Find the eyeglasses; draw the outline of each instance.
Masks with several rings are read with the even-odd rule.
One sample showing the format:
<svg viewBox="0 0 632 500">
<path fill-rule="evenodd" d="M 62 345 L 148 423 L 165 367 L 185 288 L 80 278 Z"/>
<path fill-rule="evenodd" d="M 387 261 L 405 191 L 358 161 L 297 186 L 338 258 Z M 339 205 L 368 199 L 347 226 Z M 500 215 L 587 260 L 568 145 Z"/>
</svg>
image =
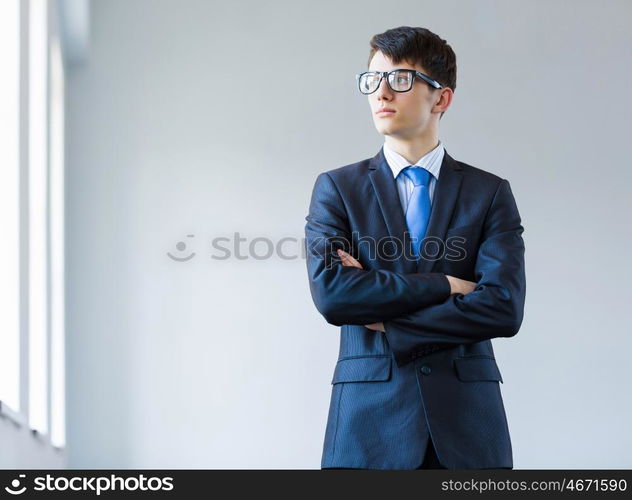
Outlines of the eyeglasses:
<svg viewBox="0 0 632 500">
<path fill-rule="evenodd" d="M 428 76 L 415 70 L 407 69 L 396 69 L 388 72 L 370 71 L 356 74 L 356 78 L 360 92 L 364 94 L 371 94 L 377 90 L 383 78 L 386 77 L 389 87 L 396 92 L 406 92 L 411 90 L 416 76 L 420 78 L 436 89 L 443 88 L 441 84 Z"/>
</svg>

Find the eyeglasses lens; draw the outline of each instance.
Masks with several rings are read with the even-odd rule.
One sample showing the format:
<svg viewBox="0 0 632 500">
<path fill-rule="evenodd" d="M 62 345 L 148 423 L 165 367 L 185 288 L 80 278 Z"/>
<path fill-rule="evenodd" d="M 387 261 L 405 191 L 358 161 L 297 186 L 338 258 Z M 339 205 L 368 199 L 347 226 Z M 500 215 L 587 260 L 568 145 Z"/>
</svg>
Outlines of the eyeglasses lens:
<svg viewBox="0 0 632 500">
<path fill-rule="evenodd" d="M 394 91 L 403 92 L 411 89 L 413 76 L 412 73 L 405 71 L 395 71 L 389 74 L 389 84 Z M 377 88 L 379 84 L 381 75 L 377 73 L 366 73 L 361 76 L 359 83 L 360 91 L 363 93 L 368 94 L 374 92 Z"/>
</svg>

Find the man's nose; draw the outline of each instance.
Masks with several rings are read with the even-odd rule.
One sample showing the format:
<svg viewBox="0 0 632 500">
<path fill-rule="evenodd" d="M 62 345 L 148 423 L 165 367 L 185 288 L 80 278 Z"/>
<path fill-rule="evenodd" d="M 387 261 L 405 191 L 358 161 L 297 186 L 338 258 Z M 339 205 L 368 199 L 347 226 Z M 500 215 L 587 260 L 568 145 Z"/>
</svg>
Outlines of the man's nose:
<svg viewBox="0 0 632 500">
<path fill-rule="evenodd" d="M 378 88 L 376 91 L 377 96 L 380 97 L 389 97 L 392 95 L 392 91 L 387 81 L 387 77 L 383 77 L 379 83 Z"/>
</svg>

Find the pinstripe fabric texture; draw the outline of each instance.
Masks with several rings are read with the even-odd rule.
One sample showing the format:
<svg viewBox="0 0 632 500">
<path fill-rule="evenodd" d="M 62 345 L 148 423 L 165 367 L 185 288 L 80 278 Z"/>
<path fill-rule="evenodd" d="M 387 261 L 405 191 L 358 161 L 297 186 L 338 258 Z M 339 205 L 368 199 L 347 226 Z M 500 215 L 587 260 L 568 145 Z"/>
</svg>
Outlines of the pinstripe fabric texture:
<svg viewBox="0 0 632 500">
<path fill-rule="evenodd" d="M 511 441 L 499 384 L 503 382 L 490 339 L 515 336 L 522 322 L 526 289 L 521 219 L 508 181 L 491 173 L 457 161 L 445 151 L 435 191 L 426 238 L 433 242 L 417 261 L 413 258 L 397 185 L 382 149 L 372 158 L 322 173 L 316 178 L 305 226 L 309 285 L 316 308 L 329 323 L 340 327 L 339 357 L 333 372 L 330 404 L 323 446 L 321 468 L 414 469 L 421 465 L 431 437 L 440 464 L 449 469 L 513 468 Z M 451 294 L 446 274 L 477 282 L 476 290 L 466 295 Z M 360 261 L 364 269 L 342 266 L 335 250 L 342 247 Z M 386 332 L 372 331 L 363 325 L 383 321 Z"/>
</svg>

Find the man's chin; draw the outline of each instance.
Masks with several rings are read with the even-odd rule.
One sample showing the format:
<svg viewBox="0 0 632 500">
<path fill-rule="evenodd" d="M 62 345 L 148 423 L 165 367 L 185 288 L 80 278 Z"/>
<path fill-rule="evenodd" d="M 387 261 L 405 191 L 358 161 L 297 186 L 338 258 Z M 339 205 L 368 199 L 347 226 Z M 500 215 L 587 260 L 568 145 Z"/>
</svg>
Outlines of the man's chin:
<svg viewBox="0 0 632 500">
<path fill-rule="evenodd" d="M 376 129 L 380 131 L 380 133 L 384 133 L 388 130 L 394 130 L 398 128 L 397 124 L 394 123 L 388 119 L 378 119 L 373 122 L 373 125 L 374 123 Z"/>
<path fill-rule="evenodd" d="M 379 133 L 383 135 L 392 135 L 396 134 L 399 128 L 391 124 L 390 124 L 378 123 L 380 124 L 376 124 L 376 128 Z"/>
</svg>

